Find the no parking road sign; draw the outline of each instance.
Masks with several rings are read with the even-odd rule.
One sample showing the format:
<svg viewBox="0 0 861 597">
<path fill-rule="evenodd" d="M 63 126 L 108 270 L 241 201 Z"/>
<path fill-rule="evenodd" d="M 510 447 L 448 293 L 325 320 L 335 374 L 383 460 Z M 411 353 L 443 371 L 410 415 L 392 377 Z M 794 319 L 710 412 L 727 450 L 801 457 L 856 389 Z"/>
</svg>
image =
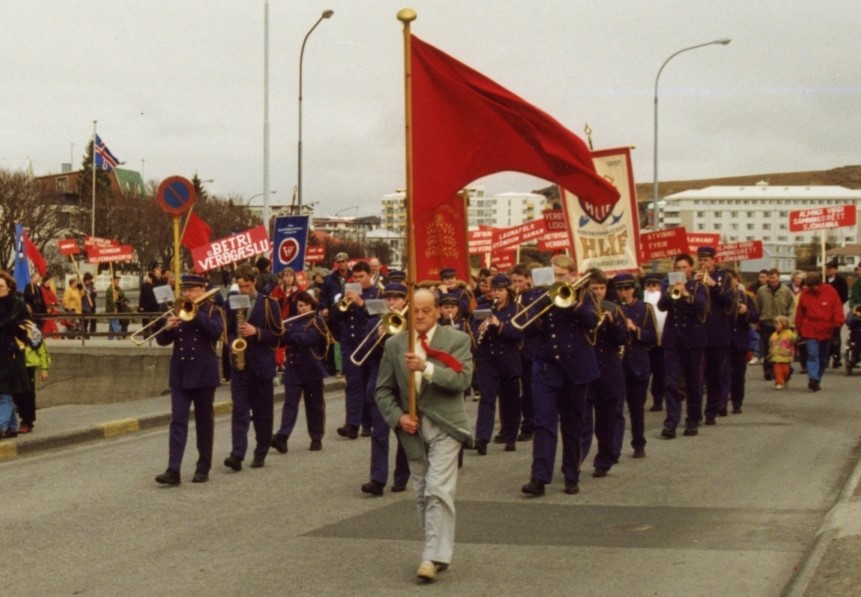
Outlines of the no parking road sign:
<svg viewBox="0 0 861 597">
<path fill-rule="evenodd" d="M 162 181 L 159 186 L 156 193 L 156 198 L 162 210 L 171 215 L 177 217 L 187 212 L 193 204 L 196 198 L 196 192 L 192 182 L 185 178 L 178 176 L 172 176 Z"/>
</svg>

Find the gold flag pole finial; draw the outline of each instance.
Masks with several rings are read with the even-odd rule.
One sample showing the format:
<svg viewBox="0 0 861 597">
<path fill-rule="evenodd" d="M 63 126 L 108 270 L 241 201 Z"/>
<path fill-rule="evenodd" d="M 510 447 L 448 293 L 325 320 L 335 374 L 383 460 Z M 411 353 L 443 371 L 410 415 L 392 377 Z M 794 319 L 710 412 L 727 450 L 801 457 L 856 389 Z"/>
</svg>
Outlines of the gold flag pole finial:
<svg viewBox="0 0 861 597">
<path fill-rule="evenodd" d="M 397 19 L 405 23 L 413 22 L 417 17 L 417 13 L 413 9 L 409 8 L 405 8 L 400 10 L 397 14 Z"/>
</svg>

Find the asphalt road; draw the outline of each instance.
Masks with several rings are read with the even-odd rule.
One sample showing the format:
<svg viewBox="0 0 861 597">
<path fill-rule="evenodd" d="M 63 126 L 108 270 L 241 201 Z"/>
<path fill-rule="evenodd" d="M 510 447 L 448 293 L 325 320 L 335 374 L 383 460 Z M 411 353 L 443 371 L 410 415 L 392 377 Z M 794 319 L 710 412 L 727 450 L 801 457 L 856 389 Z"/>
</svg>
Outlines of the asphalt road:
<svg viewBox="0 0 861 597">
<path fill-rule="evenodd" d="M 334 434 L 343 417 L 343 399 L 327 395 L 328 419 L 323 452 L 311 453 L 301 417 L 287 456 L 271 453 L 264 468 L 231 472 L 220 464 L 229 451 L 229 417 L 216 419 L 216 465 L 207 484 L 189 483 L 195 455 L 192 431 L 180 487 L 160 487 L 152 479 L 167 466 L 167 430 L 151 431 L 0 464 L 0 529 L 5 544 L 0 562 L 0 595 L 401 595 L 416 592 L 464 595 L 779 595 L 784 591 L 859 458 L 859 377 L 828 371 L 821 393 L 810 393 L 796 377 L 788 390 L 776 392 L 754 367 L 748 374 L 748 398 L 743 414 L 726 417 L 694 438 L 658 439 L 663 413 L 647 413 L 647 459 L 633 460 L 628 446 L 619 465 L 604 479 L 592 479 L 585 464 L 580 495 L 564 495 L 559 477 L 538 500 L 522 497 L 518 488 L 528 480 L 531 443 L 521 443 L 513 454 L 493 444 L 485 458 L 468 452 L 459 481 L 457 543 L 452 567 L 428 587 L 413 579 L 422 547 L 411 492 L 370 498 L 358 490 L 368 475 L 369 439 L 345 440 Z M 476 403 L 467 403 L 473 417 Z"/>
</svg>

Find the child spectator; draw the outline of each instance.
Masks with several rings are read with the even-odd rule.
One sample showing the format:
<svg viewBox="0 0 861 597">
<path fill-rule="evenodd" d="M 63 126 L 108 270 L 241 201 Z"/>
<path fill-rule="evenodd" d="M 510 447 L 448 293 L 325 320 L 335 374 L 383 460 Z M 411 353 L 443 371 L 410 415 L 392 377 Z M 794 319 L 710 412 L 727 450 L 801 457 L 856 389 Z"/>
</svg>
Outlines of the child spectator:
<svg viewBox="0 0 861 597">
<path fill-rule="evenodd" d="M 791 366 L 795 353 L 795 346 L 798 336 L 789 326 L 789 320 L 787 316 L 778 315 L 774 319 L 775 332 L 769 338 L 769 357 L 774 366 L 775 389 L 782 390 L 787 384 L 791 375 Z"/>
</svg>

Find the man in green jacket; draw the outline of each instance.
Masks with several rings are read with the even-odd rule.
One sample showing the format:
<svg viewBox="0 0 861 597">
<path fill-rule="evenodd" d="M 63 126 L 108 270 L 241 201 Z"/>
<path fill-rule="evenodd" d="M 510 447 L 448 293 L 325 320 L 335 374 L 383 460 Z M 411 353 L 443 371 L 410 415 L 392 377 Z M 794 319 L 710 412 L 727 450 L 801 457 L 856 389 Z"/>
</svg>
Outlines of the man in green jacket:
<svg viewBox="0 0 861 597">
<path fill-rule="evenodd" d="M 412 307 L 416 331 L 399 333 L 386 342 L 374 396 L 384 419 L 396 432 L 406 452 L 417 497 L 417 505 L 425 536 L 425 543 L 421 563 L 417 571 L 417 577 L 430 581 L 450 564 L 454 542 L 455 516 L 454 496 L 456 488 L 458 455 L 463 445 L 471 446 L 470 424 L 464 407 L 463 392 L 470 386 L 473 368 L 469 336 L 450 327 L 438 326 L 439 310 L 435 295 L 425 288 L 415 291 Z M 415 375 L 417 419 L 412 418 L 409 413 L 408 374 Z M 408 333 L 415 333 L 415 352 L 408 352 Z"/>
</svg>

